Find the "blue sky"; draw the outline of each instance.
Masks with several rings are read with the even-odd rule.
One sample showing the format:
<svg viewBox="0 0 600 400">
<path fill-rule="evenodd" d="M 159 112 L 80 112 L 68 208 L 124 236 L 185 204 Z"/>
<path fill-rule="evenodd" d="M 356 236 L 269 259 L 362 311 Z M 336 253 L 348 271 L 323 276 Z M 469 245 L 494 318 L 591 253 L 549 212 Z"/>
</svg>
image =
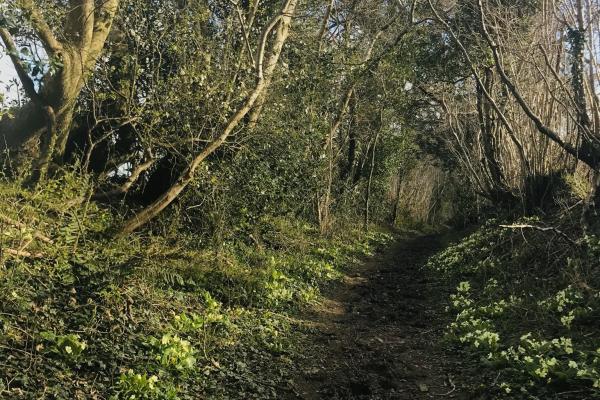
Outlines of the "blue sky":
<svg viewBox="0 0 600 400">
<path fill-rule="evenodd" d="M 6 85 L 10 80 L 16 77 L 16 73 L 8 56 L 0 52 L 0 93 L 5 94 L 8 99 L 13 99 L 16 95 L 14 90 L 7 94 Z"/>
</svg>

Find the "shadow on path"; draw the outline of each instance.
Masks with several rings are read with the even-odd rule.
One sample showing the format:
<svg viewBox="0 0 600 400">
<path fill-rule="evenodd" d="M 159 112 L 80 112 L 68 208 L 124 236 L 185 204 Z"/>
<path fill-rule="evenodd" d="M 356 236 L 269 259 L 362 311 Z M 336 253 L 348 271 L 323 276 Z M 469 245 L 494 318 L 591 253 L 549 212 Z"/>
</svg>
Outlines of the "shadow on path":
<svg viewBox="0 0 600 400">
<path fill-rule="evenodd" d="M 461 385 L 456 381 L 452 371 L 459 369 L 458 360 L 449 359 L 448 355 L 440 346 L 444 328 L 448 322 L 443 310 L 447 301 L 448 289 L 434 279 L 422 267 L 428 258 L 441 248 L 441 236 L 423 236 L 417 238 L 398 241 L 384 252 L 371 258 L 348 274 L 342 282 L 331 287 L 325 294 L 326 300 L 304 316 L 302 347 L 307 350 L 299 368 L 298 377 L 294 383 L 295 398 L 308 400 L 327 399 L 424 399 L 438 398 L 469 399 L 476 398 L 461 392 Z"/>
</svg>

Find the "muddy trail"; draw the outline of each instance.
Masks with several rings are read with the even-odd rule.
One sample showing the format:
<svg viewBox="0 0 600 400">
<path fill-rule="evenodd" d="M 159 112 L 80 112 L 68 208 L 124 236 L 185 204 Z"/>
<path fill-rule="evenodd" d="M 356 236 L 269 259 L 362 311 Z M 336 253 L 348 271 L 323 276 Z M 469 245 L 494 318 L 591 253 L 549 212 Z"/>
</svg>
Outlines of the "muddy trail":
<svg viewBox="0 0 600 400">
<path fill-rule="evenodd" d="M 457 355 L 453 355 L 443 348 L 443 333 L 448 321 L 444 311 L 450 289 L 445 287 L 423 268 L 427 258 L 442 248 L 443 236 L 425 236 L 398 241 L 381 253 L 367 260 L 360 266 L 348 273 L 342 281 L 325 291 L 326 299 L 316 308 L 305 314 L 301 329 L 305 351 L 294 387 L 295 398 L 308 400 L 329 399 L 428 399 L 434 398 L 467 399 L 482 398 L 471 389 L 476 386 L 472 372 Z"/>
</svg>

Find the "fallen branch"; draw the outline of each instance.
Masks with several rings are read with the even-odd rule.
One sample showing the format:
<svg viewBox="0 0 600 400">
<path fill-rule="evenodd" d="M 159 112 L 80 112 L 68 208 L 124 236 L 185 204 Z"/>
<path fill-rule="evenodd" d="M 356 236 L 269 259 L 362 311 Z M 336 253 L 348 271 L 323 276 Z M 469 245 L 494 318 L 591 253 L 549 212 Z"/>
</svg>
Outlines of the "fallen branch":
<svg viewBox="0 0 600 400">
<path fill-rule="evenodd" d="M 554 227 L 544 227 L 526 224 L 516 224 L 512 225 L 499 225 L 503 228 L 514 229 L 532 229 L 544 232 L 553 232 L 557 234 L 562 237 L 574 246 L 578 246 L 578 243 L 572 239 L 565 233 L 558 229 Z"/>
</svg>

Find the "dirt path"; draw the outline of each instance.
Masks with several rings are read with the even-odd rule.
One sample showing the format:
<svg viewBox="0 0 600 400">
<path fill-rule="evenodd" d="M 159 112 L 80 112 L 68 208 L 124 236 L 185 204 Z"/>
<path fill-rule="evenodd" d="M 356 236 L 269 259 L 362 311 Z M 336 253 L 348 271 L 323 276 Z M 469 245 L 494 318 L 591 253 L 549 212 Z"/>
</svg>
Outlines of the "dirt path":
<svg viewBox="0 0 600 400">
<path fill-rule="evenodd" d="M 443 330 L 448 321 L 443 313 L 447 292 L 421 268 L 427 258 L 440 248 L 440 237 L 427 236 L 397 242 L 383 253 L 375 256 L 325 293 L 327 298 L 319 307 L 305 316 L 304 341 L 305 354 L 295 386 L 296 398 L 308 400 L 325 399 L 424 399 L 439 398 L 472 399 L 477 397 L 463 393 L 462 384 L 452 375 L 461 367 L 440 346 Z"/>
</svg>

